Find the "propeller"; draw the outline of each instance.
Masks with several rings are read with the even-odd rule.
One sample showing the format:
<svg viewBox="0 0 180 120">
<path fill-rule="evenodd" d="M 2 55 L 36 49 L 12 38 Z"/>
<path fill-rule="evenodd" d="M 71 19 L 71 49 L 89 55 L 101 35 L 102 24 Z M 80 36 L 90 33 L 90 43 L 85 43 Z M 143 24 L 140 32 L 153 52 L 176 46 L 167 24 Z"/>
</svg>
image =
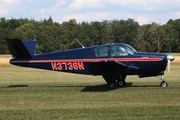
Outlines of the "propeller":
<svg viewBox="0 0 180 120">
<path fill-rule="evenodd" d="M 174 60 L 176 58 L 172 56 L 171 53 L 171 46 L 169 50 L 169 55 L 167 55 L 168 65 L 168 73 L 170 73 L 170 62 Z"/>
</svg>

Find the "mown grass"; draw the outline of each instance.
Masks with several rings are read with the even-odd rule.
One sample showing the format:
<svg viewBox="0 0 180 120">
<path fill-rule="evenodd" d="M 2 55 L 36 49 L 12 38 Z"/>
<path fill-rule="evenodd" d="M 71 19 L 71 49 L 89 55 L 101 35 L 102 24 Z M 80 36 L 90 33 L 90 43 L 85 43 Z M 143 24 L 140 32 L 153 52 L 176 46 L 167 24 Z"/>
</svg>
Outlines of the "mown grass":
<svg viewBox="0 0 180 120">
<path fill-rule="evenodd" d="M 159 78 L 148 78 L 140 79 L 135 76 L 131 76 L 127 77 L 128 86 L 124 88 L 119 88 L 114 90 L 108 89 L 106 84 L 102 77 L 98 76 L 92 76 L 80 75 L 64 73 L 34 69 L 11 66 L 0 66 L 0 119 L 18 120 L 23 119 L 31 119 L 29 120 L 37 119 L 41 119 L 45 120 L 52 119 L 60 119 L 64 120 L 68 119 L 77 120 L 107 120 L 111 119 L 116 120 L 145 120 L 180 120 L 180 113 L 180 80 L 179 82 L 180 74 L 180 64 L 171 64 L 171 75 L 166 72 L 165 77 L 170 86 L 163 88 L 158 86 L 160 82 Z"/>
</svg>

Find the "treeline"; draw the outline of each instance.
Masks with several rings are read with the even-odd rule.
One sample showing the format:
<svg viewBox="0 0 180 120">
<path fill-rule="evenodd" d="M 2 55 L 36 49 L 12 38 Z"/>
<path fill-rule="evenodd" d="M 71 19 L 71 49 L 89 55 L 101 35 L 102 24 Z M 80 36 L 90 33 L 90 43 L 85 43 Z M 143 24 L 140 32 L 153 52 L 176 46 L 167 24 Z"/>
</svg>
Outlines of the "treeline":
<svg viewBox="0 0 180 120">
<path fill-rule="evenodd" d="M 166 24 L 160 25 L 162 24 L 155 23 L 140 25 L 136 21 L 132 19 L 122 20 L 113 20 L 109 21 L 105 20 L 101 22 L 95 21 L 91 22 L 87 22 L 77 23 L 75 19 L 71 19 L 68 21 L 61 24 L 52 20 L 51 15 L 48 19 L 44 19 L 40 21 L 37 21 L 33 19 L 22 19 L 24 18 L 17 19 L 11 18 L 13 19 L 0 18 L 0 54 L 8 54 L 9 52 L 5 39 L 6 38 L 16 38 L 25 40 L 36 39 L 38 44 L 37 49 L 37 53 L 43 53 L 82 47 L 74 39 L 78 39 L 85 47 L 88 46 L 104 44 L 111 43 L 117 43 L 121 42 L 129 44 L 139 51 L 154 52 L 167 52 L 171 49 L 172 52 L 180 52 L 180 19 L 172 20 L 171 18 Z"/>
</svg>

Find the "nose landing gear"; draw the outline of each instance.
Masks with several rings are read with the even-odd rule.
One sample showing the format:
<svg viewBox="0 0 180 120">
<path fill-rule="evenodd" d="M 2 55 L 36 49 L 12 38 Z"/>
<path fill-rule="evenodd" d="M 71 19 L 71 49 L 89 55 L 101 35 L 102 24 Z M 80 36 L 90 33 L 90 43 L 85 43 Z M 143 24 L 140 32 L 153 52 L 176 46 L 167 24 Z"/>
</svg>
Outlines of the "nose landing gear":
<svg viewBox="0 0 180 120">
<path fill-rule="evenodd" d="M 162 80 L 160 84 L 161 87 L 167 87 L 168 85 L 168 84 L 165 80 L 163 76 L 161 76 L 161 80 Z"/>
</svg>

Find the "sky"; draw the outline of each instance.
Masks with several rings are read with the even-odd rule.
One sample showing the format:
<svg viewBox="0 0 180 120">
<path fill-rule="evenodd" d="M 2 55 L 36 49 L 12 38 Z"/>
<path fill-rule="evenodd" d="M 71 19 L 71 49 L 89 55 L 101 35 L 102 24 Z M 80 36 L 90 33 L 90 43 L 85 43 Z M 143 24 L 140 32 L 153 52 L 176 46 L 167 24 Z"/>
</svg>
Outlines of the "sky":
<svg viewBox="0 0 180 120">
<path fill-rule="evenodd" d="M 14 19 L 23 18 L 34 19 L 38 21 L 43 20 L 44 18 L 48 19 L 50 15 L 55 23 L 56 22 L 62 23 L 71 19 L 76 19 L 76 23 L 87 22 L 98 21 L 100 22 L 106 20 L 126 20 L 129 18 L 133 19 L 141 25 L 146 24 L 150 24 L 153 22 L 160 24 L 165 24 L 171 19 L 175 20 L 180 18 L 180 0 L 0 0 L 0 18 L 4 17 L 7 19 L 16 18 Z"/>
</svg>

